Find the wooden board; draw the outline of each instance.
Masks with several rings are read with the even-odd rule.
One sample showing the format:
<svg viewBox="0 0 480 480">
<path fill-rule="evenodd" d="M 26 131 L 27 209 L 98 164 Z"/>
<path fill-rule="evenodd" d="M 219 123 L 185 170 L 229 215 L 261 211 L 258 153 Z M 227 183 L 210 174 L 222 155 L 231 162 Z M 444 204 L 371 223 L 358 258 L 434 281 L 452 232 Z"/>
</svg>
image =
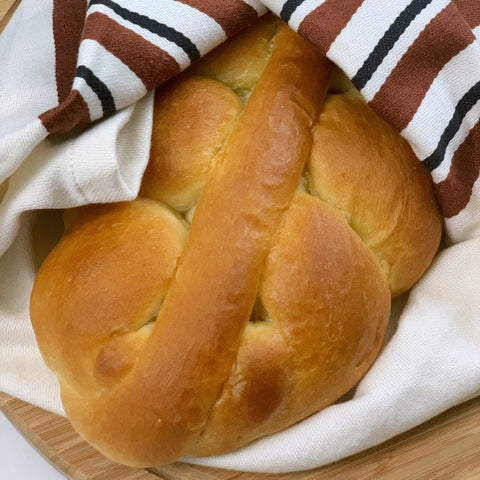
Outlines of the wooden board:
<svg viewBox="0 0 480 480">
<path fill-rule="evenodd" d="M 10 19 L 18 5 L 19 5 L 21 0 L 0 0 L 0 33 L 1 33 Z"/>
<path fill-rule="evenodd" d="M 0 393 L 0 409 L 41 454 L 72 480 L 178 480 L 363 480 L 480 480 L 480 397 L 453 408 L 432 420 L 379 446 L 330 465 L 312 470 L 285 474 L 256 474 L 200 467 L 178 462 L 169 466 L 156 469 L 139 469 L 122 466 L 108 460 L 76 434 L 68 420 L 4 394 Z"/>
<path fill-rule="evenodd" d="M 119 465 L 107 459 L 80 438 L 67 420 L 16 399 L 0 392 L 0 408 L 23 435 L 41 454 L 69 478 L 75 480 L 179 480 L 323 480 L 329 479 L 348 480 L 448 480 L 480 480 L 480 398 L 472 400 L 454 408 L 436 418 L 377 447 L 331 465 L 310 471 L 278 475 L 245 473 L 193 466 L 178 462 L 172 465 L 158 469 L 136 469 Z M 0 33 L 4 28 L 20 0 L 0 0 Z"/>
</svg>

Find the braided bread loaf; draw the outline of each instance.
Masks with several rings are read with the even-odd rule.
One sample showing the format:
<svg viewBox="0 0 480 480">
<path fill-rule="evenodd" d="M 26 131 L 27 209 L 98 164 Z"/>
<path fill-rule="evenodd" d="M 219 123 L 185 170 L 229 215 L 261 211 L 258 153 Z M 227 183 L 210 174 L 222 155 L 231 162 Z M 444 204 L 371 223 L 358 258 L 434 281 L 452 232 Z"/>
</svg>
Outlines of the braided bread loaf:
<svg viewBox="0 0 480 480">
<path fill-rule="evenodd" d="M 440 241 L 441 221 L 429 177 L 404 140 L 372 112 L 352 87 L 338 76 L 331 82 L 331 67 L 311 46 L 278 20 L 266 18 L 156 93 L 151 157 L 138 200 L 111 205 L 92 205 L 77 210 L 62 238 L 41 267 L 31 296 L 31 317 L 43 358 L 60 379 L 64 408 L 77 431 L 108 456 L 123 463 L 141 466 L 172 462 L 183 455 L 202 456 L 225 452 L 285 428 L 332 403 L 355 385 L 373 363 L 383 343 L 392 297 L 410 288 L 431 262 Z"/>
</svg>

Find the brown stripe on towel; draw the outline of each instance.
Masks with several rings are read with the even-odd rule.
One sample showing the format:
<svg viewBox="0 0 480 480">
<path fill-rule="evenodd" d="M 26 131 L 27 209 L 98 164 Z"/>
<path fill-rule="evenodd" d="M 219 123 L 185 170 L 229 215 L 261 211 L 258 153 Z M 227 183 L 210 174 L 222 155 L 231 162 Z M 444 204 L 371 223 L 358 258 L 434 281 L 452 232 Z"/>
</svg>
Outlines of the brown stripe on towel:
<svg viewBox="0 0 480 480">
<path fill-rule="evenodd" d="M 460 12 L 465 18 L 469 25 L 472 29 L 480 25 L 480 2 L 477 0 L 453 0 L 455 4 Z"/>
<path fill-rule="evenodd" d="M 72 90 L 70 94 L 62 104 L 40 115 L 39 117 L 43 125 L 50 134 L 55 133 L 64 133 L 70 131 L 80 125 L 84 125 L 90 122 L 90 115 L 88 106 L 78 90 Z"/>
<path fill-rule="evenodd" d="M 70 92 L 75 74 L 76 65 L 82 30 L 84 26 L 87 7 L 87 0 L 54 0 L 53 11 L 53 31 L 55 50 L 56 72 L 55 70 L 58 100 L 60 104 L 67 98 Z"/>
<path fill-rule="evenodd" d="M 446 179 L 436 185 L 436 192 L 445 217 L 450 218 L 456 215 L 467 206 L 471 196 L 474 183 L 478 179 L 480 171 L 480 121 L 472 129 L 463 143 L 458 148 L 453 157 L 449 173 Z"/>
<path fill-rule="evenodd" d="M 143 38 L 142 36 L 123 26 L 103 13 L 93 12 L 88 18 L 82 38 L 96 41 L 130 68 L 142 81 L 148 90 L 152 90 L 162 83 L 180 72 L 180 68 L 176 60 L 165 51 Z"/>
<path fill-rule="evenodd" d="M 326 54 L 331 45 L 339 34 L 348 23 L 356 11 L 363 2 L 363 0 L 327 0 L 311 12 L 303 19 L 299 26 L 298 32 L 313 44 L 319 48 L 323 54 Z"/>
<path fill-rule="evenodd" d="M 373 99 L 370 104 L 375 111 L 401 132 L 412 119 L 435 78 L 447 62 L 473 42 L 475 38 L 469 29 L 465 27 L 464 21 L 453 4 L 449 4 L 428 24 L 400 60 Z"/>
<path fill-rule="evenodd" d="M 218 23 L 223 29 L 229 38 L 253 22 L 258 18 L 257 13 L 254 8 L 249 5 L 242 0 L 227 0 L 220 2 L 217 0 L 176 0 L 198 10 L 206 14 Z"/>
</svg>

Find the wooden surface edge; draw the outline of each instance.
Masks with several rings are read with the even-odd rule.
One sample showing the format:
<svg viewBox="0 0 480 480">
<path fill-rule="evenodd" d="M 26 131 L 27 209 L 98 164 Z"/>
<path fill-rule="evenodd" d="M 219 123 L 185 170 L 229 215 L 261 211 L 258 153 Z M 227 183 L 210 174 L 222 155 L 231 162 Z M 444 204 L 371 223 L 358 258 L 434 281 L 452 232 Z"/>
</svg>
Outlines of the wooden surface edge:
<svg viewBox="0 0 480 480">
<path fill-rule="evenodd" d="M 163 478 L 170 480 L 217 480 L 220 478 L 216 475 L 222 471 L 218 470 L 213 470 L 213 474 L 203 471 L 199 467 L 179 462 L 158 468 L 152 468 L 148 470 Z"/>
<path fill-rule="evenodd" d="M 79 437 L 67 419 L 46 411 L 15 398 L 0 392 L 0 409 L 8 419 L 34 448 L 50 463 L 70 480 L 161 480 L 163 477 L 143 469 L 129 467 L 118 464 L 108 459 Z"/>
<path fill-rule="evenodd" d="M 58 470 L 64 474 L 67 474 L 68 466 L 59 455 L 57 455 L 54 449 L 50 447 L 48 443 L 42 441 L 31 429 L 28 423 L 28 419 L 24 419 L 15 409 L 15 402 L 18 401 L 15 397 L 0 392 L 0 409 L 11 423 L 34 448 Z"/>
<path fill-rule="evenodd" d="M 0 392 L 0 409 L 35 448 L 59 470 L 72 480 L 286 480 L 431 480 L 435 479 L 462 480 L 480 480 L 480 397 L 475 398 L 454 407 L 425 423 L 373 448 L 331 464 L 311 470 L 282 474 L 260 474 L 218 469 L 187 464 L 179 462 L 163 467 L 148 469 L 137 469 L 117 464 L 107 459 L 78 436 L 68 420 Z"/>
<path fill-rule="evenodd" d="M 0 410 L 2 410 L 2 408 L 7 402 L 13 398 L 13 397 L 7 394 L 0 391 Z"/>
<path fill-rule="evenodd" d="M 18 6 L 21 2 L 21 0 L 0 0 L 0 34 L 1 34 L 10 20 L 16 10 Z"/>
</svg>

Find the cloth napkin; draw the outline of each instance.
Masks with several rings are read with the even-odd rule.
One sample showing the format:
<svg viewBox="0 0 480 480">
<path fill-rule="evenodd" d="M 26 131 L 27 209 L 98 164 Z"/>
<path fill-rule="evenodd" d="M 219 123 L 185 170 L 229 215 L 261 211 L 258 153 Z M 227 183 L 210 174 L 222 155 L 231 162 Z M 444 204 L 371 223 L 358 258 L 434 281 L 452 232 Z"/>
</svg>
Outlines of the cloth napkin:
<svg viewBox="0 0 480 480">
<path fill-rule="evenodd" d="M 480 3 L 476 0 L 223 0 L 29 0 L 23 0 L 0 39 L 0 390 L 63 415 L 57 381 L 42 362 L 29 321 L 29 295 L 38 266 L 61 233 L 61 209 L 89 203 L 128 200 L 136 196 L 148 158 L 152 112 L 152 90 L 270 10 L 281 17 L 344 70 L 373 108 L 407 138 L 419 159 L 431 171 L 445 219 L 446 244 L 425 276 L 408 295 L 395 302 L 391 324 L 392 335 L 379 358 L 350 398 L 336 404 L 282 432 L 260 440 L 234 453 L 210 458 L 184 460 L 225 468 L 270 472 L 301 470 L 329 463 L 382 442 L 434 416 L 452 406 L 480 394 L 480 123 L 480 42 Z"/>
</svg>

